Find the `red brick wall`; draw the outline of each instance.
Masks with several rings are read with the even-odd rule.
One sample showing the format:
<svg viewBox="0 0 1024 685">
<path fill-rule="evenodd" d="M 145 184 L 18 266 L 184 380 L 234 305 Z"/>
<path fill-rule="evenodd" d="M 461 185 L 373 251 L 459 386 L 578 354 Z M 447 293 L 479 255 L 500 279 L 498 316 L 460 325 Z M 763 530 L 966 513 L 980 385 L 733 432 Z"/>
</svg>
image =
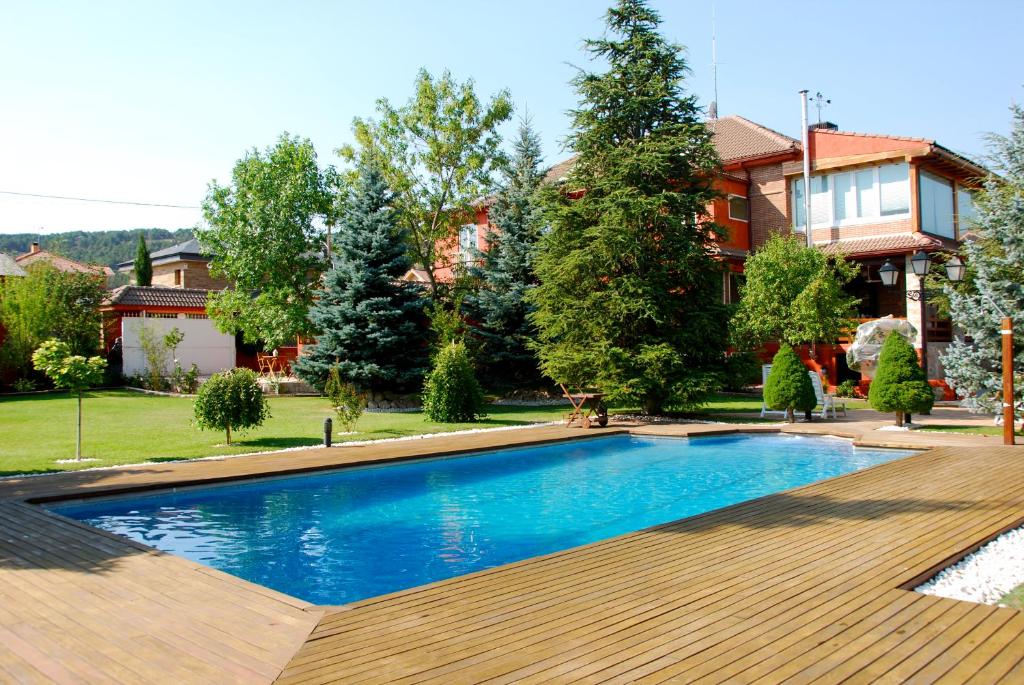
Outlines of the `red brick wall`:
<svg viewBox="0 0 1024 685">
<path fill-rule="evenodd" d="M 748 170 L 750 182 L 751 232 L 752 248 L 756 249 L 765 243 L 772 233 L 789 233 L 791 224 L 789 213 L 789 195 L 787 183 L 782 170 L 782 162 L 774 164 L 755 167 Z"/>
<path fill-rule="evenodd" d="M 912 218 L 900 219 L 902 220 L 839 227 L 817 228 L 813 229 L 813 238 L 815 242 L 833 241 L 843 239 L 859 238 L 882 235 L 909 233 L 913 232 L 914 226 Z"/>
</svg>

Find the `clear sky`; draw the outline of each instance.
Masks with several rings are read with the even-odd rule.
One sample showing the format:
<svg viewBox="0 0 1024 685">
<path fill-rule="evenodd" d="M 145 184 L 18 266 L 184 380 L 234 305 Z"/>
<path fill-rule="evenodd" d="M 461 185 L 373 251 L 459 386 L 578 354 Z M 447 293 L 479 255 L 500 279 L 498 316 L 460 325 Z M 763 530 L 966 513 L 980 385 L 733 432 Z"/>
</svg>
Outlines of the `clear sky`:
<svg viewBox="0 0 1024 685">
<path fill-rule="evenodd" d="M 520 0 L 505 2 L 375 0 L 371 2 L 188 2 L 28 2 L 0 1 L 0 191 L 198 206 L 211 179 L 228 180 L 233 162 L 249 148 L 269 146 L 283 130 L 313 139 L 323 165 L 339 163 L 332 151 L 349 140 L 352 117 L 372 115 L 377 97 L 404 103 L 420 66 L 435 73 L 447 68 L 459 79 L 473 78 L 482 97 L 507 87 L 520 111 L 528 108 L 552 164 L 566 155 L 561 145 L 576 96 L 567 83 L 578 66 L 588 66 L 581 42 L 602 32 L 601 18 L 610 0 Z M 791 135 L 799 135 L 799 89 L 819 90 L 832 100 L 824 115 L 844 129 L 928 137 L 977 159 L 985 150 L 984 132 L 1007 132 L 1009 103 L 1022 97 L 1024 54 L 1019 47 L 1024 5 L 1020 0 L 717 1 L 719 114 L 737 113 Z M 30 198 L 0 194 L 0 232 L 192 226 L 200 219 L 200 210 L 128 206 Z M 651 0 L 664 17 L 663 33 L 685 46 L 693 73 L 688 85 L 704 105 L 712 98 L 711 59 L 712 0 Z"/>
</svg>

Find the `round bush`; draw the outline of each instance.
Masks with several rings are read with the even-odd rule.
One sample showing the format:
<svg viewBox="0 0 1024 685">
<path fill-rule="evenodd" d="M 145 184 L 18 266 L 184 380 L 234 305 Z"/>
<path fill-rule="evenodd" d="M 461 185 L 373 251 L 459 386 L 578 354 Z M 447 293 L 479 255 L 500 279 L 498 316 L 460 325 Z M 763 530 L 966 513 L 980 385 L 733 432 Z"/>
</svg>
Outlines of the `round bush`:
<svg viewBox="0 0 1024 685">
<path fill-rule="evenodd" d="M 244 430 L 260 426 L 270 415 L 268 402 L 259 384 L 257 374 L 250 369 L 236 368 L 214 375 L 200 386 L 194 405 L 195 422 L 202 429 L 225 430 L 227 444 L 231 444 L 231 429 Z"/>
<path fill-rule="evenodd" d="M 424 411 L 428 419 L 441 423 L 474 422 L 484 417 L 484 394 L 474 374 L 473 365 L 464 345 L 460 343 L 453 343 L 441 349 L 435 358 L 433 368 L 427 378 L 422 399 Z"/>
<path fill-rule="evenodd" d="M 794 411 L 812 411 L 818 402 L 807 369 L 791 347 L 783 345 L 779 350 L 773 360 L 770 372 L 764 387 L 764 401 L 769 408 L 777 410 L 786 410 L 787 419 L 791 422 L 795 420 Z"/>
<path fill-rule="evenodd" d="M 921 413 L 930 411 L 934 402 L 934 393 L 928 382 L 926 373 L 919 363 L 916 352 L 910 344 L 901 334 L 893 332 L 887 336 L 881 350 L 875 375 L 870 384 L 868 396 L 871 406 L 879 412 L 896 412 L 896 425 L 902 426 L 906 413 Z"/>
</svg>

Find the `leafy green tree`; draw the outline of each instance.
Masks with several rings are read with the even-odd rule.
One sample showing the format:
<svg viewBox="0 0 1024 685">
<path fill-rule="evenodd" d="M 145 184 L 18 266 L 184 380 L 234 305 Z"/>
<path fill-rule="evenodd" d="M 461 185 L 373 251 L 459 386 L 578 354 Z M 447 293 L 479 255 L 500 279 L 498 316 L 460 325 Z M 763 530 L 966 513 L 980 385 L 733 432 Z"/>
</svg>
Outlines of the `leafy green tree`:
<svg viewBox="0 0 1024 685">
<path fill-rule="evenodd" d="M 235 288 L 211 294 L 206 308 L 222 332 L 243 333 L 246 341 L 276 347 L 312 332 L 307 314 L 325 264 L 325 226 L 333 223 L 333 185 L 336 179 L 333 169 L 321 170 L 311 141 L 284 134 L 275 145 L 261 153 L 254 148 L 235 164 L 230 185 L 222 186 L 212 182 L 202 208 L 208 227 L 196 229 L 196 237 L 212 256 L 211 273 L 226 278 Z"/>
<path fill-rule="evenodd" d="M 153 269 L 152 262 L 149 250 L 146 245 L 144 235 L 140 232 L 138 238 L 138 242 L 133 267 L 134 267 L 135 279 L 136 284 L 142 286 L 150 286 L 152 282 Z"/>
<path fill-rule="evenodd" d="M 791 423 L 795 422 L 795 411 L 809 412 L 813 410 L 817 403 L 814 387 L 808 374 L 808 370 L 791 347 L 787 345 L 782 345 L 773 360 L 771 369 L 763 390 L 765 403 L 770 409 L 785 410 L 787 419 Z"/>
<path fill-rule="evenodd" d="M 1024 321 L 1024 183 L 1024 108 L 1015 105 L 1011 108 L 1013 125 L 1009 136 L 990 136 L 992 174 L 987 177 L 975 200 L 977 212 L 970 228 L 979 239 L 964 242 L 963 248 L 970 278 L 962 287 L 947 286 L 945 291 L 953 321 L 968 338 L 958 337 L 950 344 L 942 358 L 947 380 L 962 398 L 972 398 L 980 410 L 1000 414 L 1003 399 L 1001 389 L 1001 321 L 1003 316 L 1010 316 L 1018 330 Z M 1016 407 L 1024 401 L 1024 337 L 1018 332 L 1015 336 L 1013 369 Z"/>
<path fill-rule="evenodd" d="M 463 343 L 453 343 L 443 348 L 435 357 L 433 368 L 426 380 L 422 398 L 424 412 L 429 420 L 442 423 L 475 422 L 485 417 L 485 401 L 483 392 L 475 376 L 472 361 Z"/>
<path fill-rule="evenodd" d="M 791 345 L 819 342 L 833 342 L 854 324 L 853 318 L 857 299 L 844 291 L 843 286 L 856 276 L 858 267 L 839 256 L 830 257 L 820 250 L 808 247 L 797 237 L 775 235 L 745 262 L 745 284 L 741 292 L 741 300 L 731 322 L 733 338 L 740 347 L 755 348 L 766 342 L 776 340 Z"/>
<path fill-rule="evenodd" d="M 259 384 L 257 374 L 250 369 L 236 368 L 213 375 L 199 387 L 197 396 L 194 402 L 194 415 L 196 424 L 200 429 L 221 430 L 226 431 L 226 444 L 231 444 L 232 430 L 245 430 L 259 426 L 270 417 L 269 404 Z"/>
<path fill-rule="evenodd" d="M 899 333 L 890 333 L 883 344 L 874 377 L 870 383 L 868 397 L 870 405 L 879 412 L 896 412 L 896 426 L 903 426 L 905 414 L 926 413 L 931 410 L 934 400 L 934 393 L 928 382 L 925 370 L 921 367 L 915 351 L 908 341 Z"/>
<path fill-rule="evenodd" d="M 328 399 L 340 423 L 346 432 L 353 432 L 358 421 L 367 406 L 366 395 L 358 390 L 354 384 L 344 381 L 341 376 L 339 367 L 336 365 L 331 367 L 325 387 L 324 394 Z"/>
<path fill-rule="evenodd" d="M 510 166 L 505 172 L 505 181 L 489 211 L 488 250 L 483 254 L 481 264 L 471 269 L 470 274 L 479 281 L 479 288 L 466 299 L 465 310 L 471 323 L 471 331 L 479 346 L 478 360 L 487 383 L 496 386 L 537 386 L 541 381 L 536 354 L 528 346 L 535 338 L 535 331 L 527 319 L 530 307 L 526 302 L 526 294 L 535 284 L 532 255 L 542 232 L 543 218 L 537 198 L 537 192 L 543 179 L 540 140 L 527 121 L 522 121 Z"/>
<path fill-rule="evenodd" d="M 295 363 L 296 374 L 315 386 L 322 389 L 331 369 L 337 367 L 343 379 L 363 389 L 399 389 L 418 384 L 426 371 L 428 354 L 423 316 L 424 300 L 417 285 L 400 280 L 410 266 L 404 244 L 405 231 L 397 222 L 393 199 L 381 173 L 371 166 L 364 165 L 346 203 L 334 244 L 335 256 L 333 268 L 328 272 L 309 314 L 318 341 Z"/>
<path fill-rule="evenodd" d="M 83 393 L 87 389 L 103 382 L 106 361 L 97 356 L 89 357 L 73 354 L 71 346 L 64 342 L 53 339 L 44 342 L 32 355 L 32 362 L 35 368 L 50 378 L 55 387 L 66 389 L 77 395 L 76 460 L 81 460 L 82 426 L 82 405 Z"/>
<path fill-rule="evenodd" d="M 46 339 L 55 338 L 68 344 L 72 354 L 88 356 L 96 352 L 99 344 L 100 322 L 99 306 L 105 294 L 103 280 L 88 274 L 62 272 L 47 264 L 37 263 L 27 269 L 27 276 L 0 281 L 0 323 L 6 331 L 0 350 L 0 366 L 18 371 L 19 375 L 32 368 L 32 354 Z"/>
<path fill-rule="evenodd" d="M 713 233 L 723 233 L 707 216 L 708 203 L 718 195 L 712 184 L 720 163 L 696 99 L 682 88 L 687 69 L 680 46 L 668 42 L 657 31 L 661 18 L 641 0 L 621 0 L 607 14 L 607 38 L 585 42 L 590 53 L 609 67 L 604 73 L 582 73 L 573 80 L 581 98 L 568 143 L 579 155 L 565 185 L 543 188 L 541 195 L 550 229 L 540 240 L 534 266 L 540 283 L 526 298 L 536 309 L 531 318 L 538 330 L 537 346 L 543 372 L 556 381 L 600 386 L 612 401 L 640 402 L 644 412 L 655 413 L 670 405 L 681 408 L 698 405 L 720 385 L 727 333 L 727 313 L 721 300 L 721 266 L 713 256 Z"/>
<path fill-rule="evenodd" d="M 394 194 L 398 220 L 407 232 L 411 256 L 427 274 L 432 298 L 437 298 L 439 285 L 434 274 L 438 259 L 437 244 L 455 239 L 457 227 L 473 214 L 473 203 L 486 195 L 493 186 L 492 174 L 503 164 L 498 128 L 511 117 L 512 106 L 509 94 L 503 90 L 484 105 L 476 95 L 472 80 L 458 84 L 447 70 L 437 79 L 422 69 L 416 79 L 414 96 L 403 106 L 397 107 L 382 97 L 376 104 L 379 119 L 355 119 L 353 126 L 357 146 L 344 146 L 338 152 L 348 160 L 359 159 L 380 168 Z"/>
</svg>

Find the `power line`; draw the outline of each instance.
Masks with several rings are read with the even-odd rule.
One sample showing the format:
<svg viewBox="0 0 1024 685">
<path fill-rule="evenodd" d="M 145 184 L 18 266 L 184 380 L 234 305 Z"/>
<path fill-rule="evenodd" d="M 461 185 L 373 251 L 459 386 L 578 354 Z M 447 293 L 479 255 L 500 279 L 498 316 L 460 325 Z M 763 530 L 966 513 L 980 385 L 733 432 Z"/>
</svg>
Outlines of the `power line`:
<svg viewBox="0 0 1024 685">
<path fill-rule="evenodd" d="M 200 209 L 200 206 L 192 206 L 172 204 L 125 201 L 104 199 L 63 196 L 12 191 L 0 190 L 0 194 L 49 199 L 99 203 L 170 208 L 191 209 Z"/>
</svg>

